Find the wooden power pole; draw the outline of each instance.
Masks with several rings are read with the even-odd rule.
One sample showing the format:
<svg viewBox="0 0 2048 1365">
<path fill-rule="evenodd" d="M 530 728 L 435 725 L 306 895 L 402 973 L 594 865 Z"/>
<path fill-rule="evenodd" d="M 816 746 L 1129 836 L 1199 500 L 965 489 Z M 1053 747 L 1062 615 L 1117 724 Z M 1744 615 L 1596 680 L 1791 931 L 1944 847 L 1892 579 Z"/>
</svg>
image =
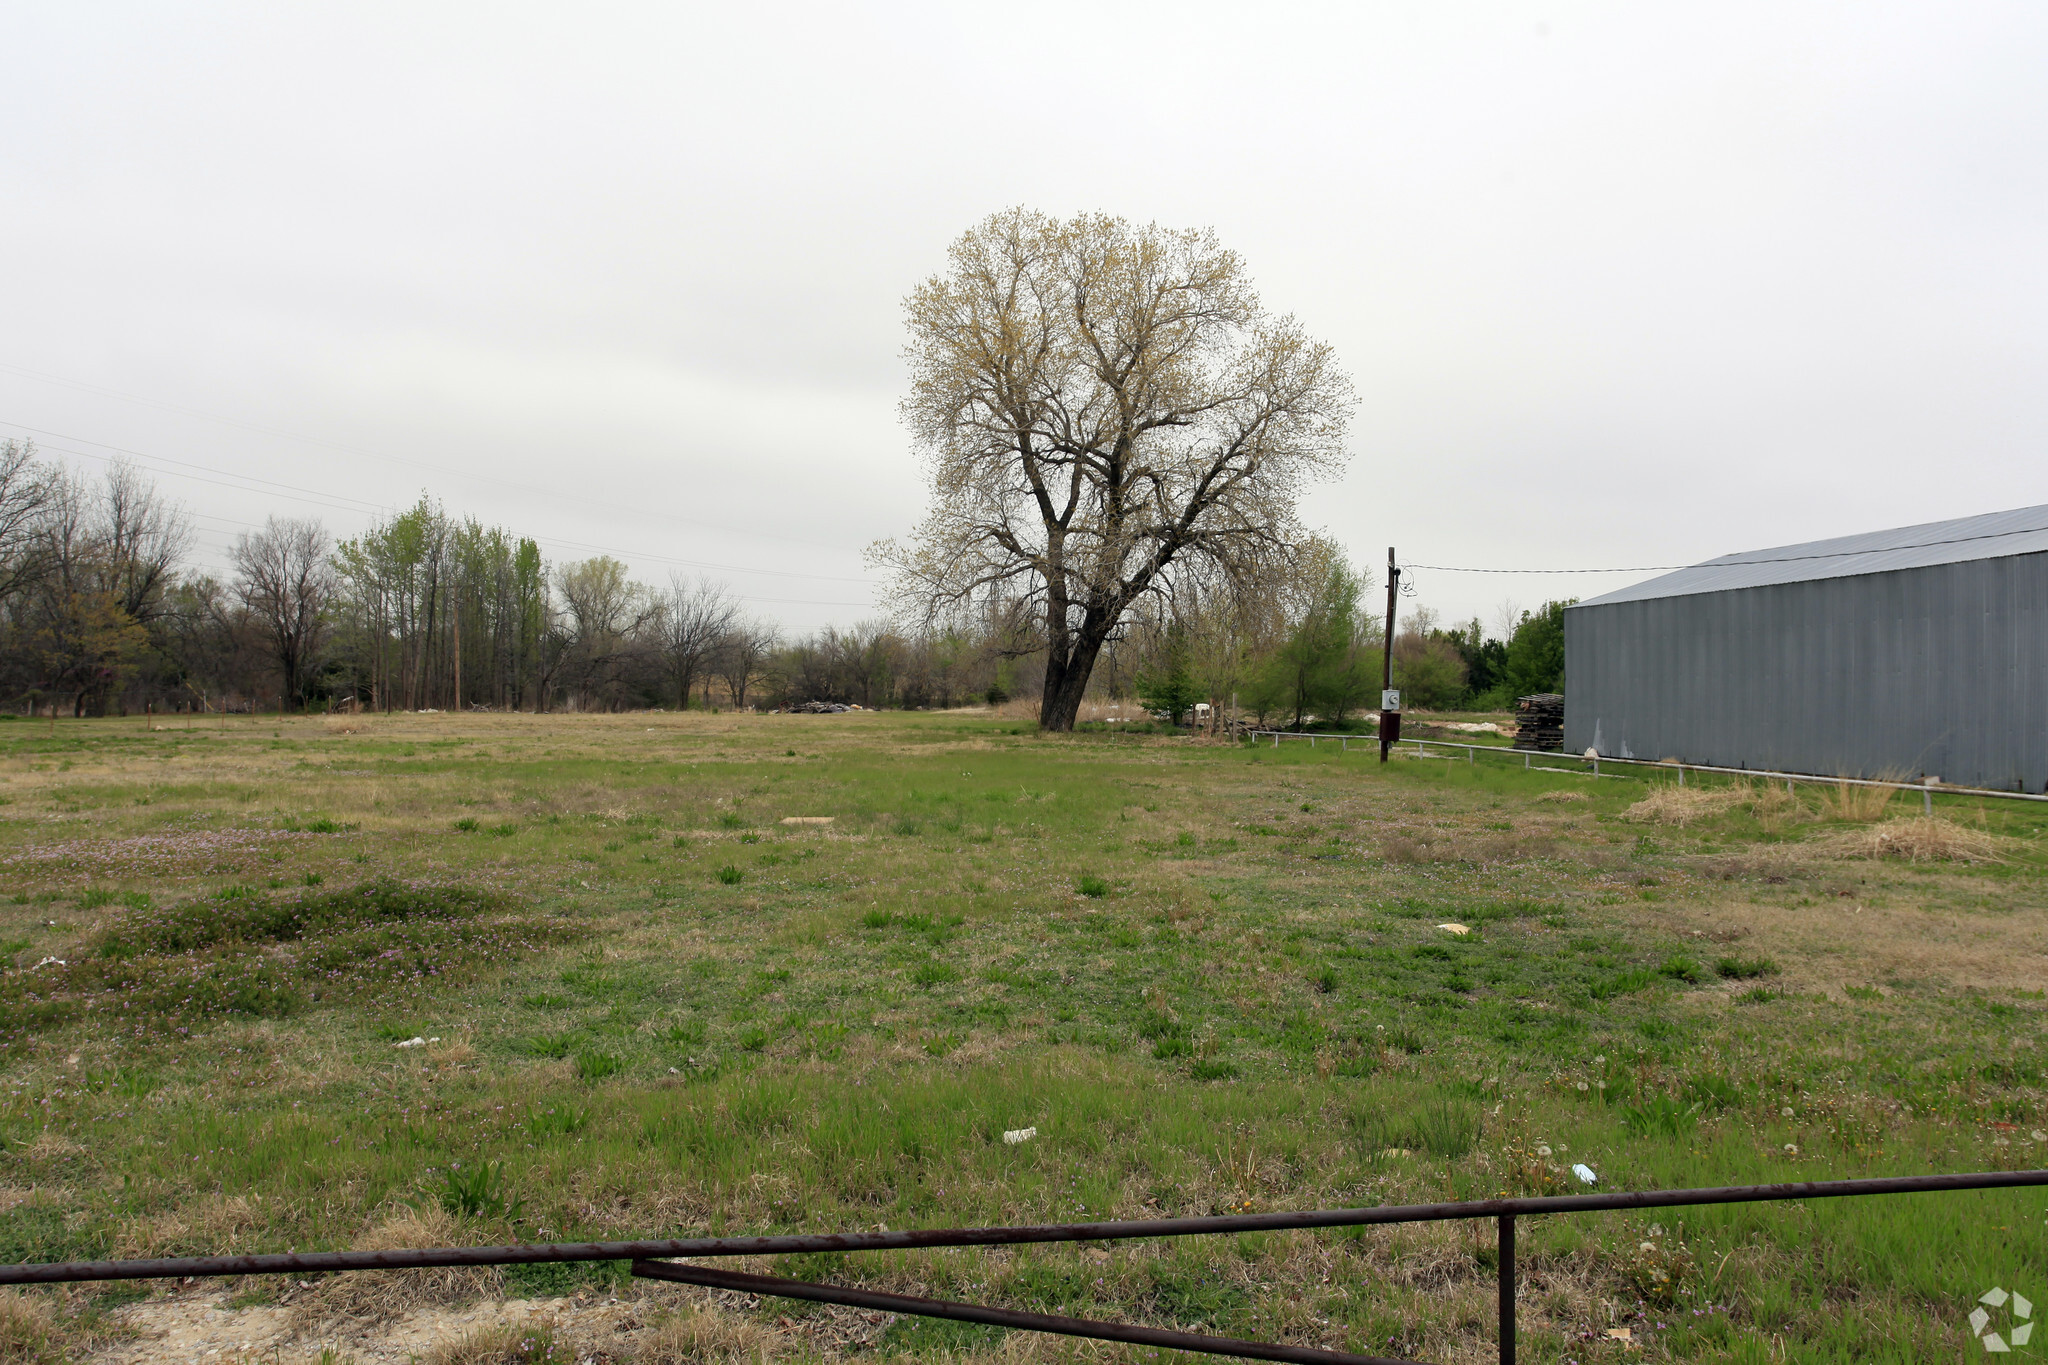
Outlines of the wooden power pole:
<svg viewBox="0 0 2048 1365">
<path fill-rule="evenodd" d="M 1400 726 L 1400 699 L 1392 684 L 1391 668 L 1400 570 L 1397 565 L 1395 547 L 1389 547 L 1387 573 L 1387 611 L 1385 633 L 1383 641 L 1383 688 L 1379 719 L 1380 762 L 1386 764 L 1392 744 L 1398 741 Z"/>
</svg>

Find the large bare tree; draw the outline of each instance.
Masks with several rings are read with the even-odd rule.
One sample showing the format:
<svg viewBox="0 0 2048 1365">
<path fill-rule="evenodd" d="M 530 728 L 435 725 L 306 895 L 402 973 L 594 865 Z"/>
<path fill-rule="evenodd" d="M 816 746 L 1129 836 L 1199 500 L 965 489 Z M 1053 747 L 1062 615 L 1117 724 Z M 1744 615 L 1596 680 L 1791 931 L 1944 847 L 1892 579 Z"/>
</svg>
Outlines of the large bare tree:
<svg viewBox="0 0 2048 1365">
<path fill-rule="evenodd" d="M 42 524 L 55 496 L 51 472 L 38 461 L 33 443 L 10 440 L 0 441 L 0 606 L 40 579 L 50 564 Z"/>
<path fill-rule="evenodd" d="M 280 668 L 284 694 L 294 705 L 302 702 L 308 670 L 316 661 L 329 627 L 327 610 L 336 582 L 330 562 L 331 539 L 318 521 L 269 518 L 262 532 L 240 536 L 231 555 L 237 571 L 235 594 L 264 632 L 271 654 Z"/>
<path fill-rule="evenodd" d="M 665 667 L 677 689 L 678 709 L 687 709 L 692 683 L 701 675 L 708 678 L 717 652 L 739 617 L 739 606 L 725 587 L 700 578 L 693 586 L 680 576 L 672 576 L 670 592 L 658 604 L 654 627 Z"/>
<path fill-rule="evenodd" d="M 931 619 L 964 605 L 1023 600 L 1042 624 L 1046 659 L 1039 725 L 1047 730 L 1071 730 L 1096 659 L 1138 598 L 1167 589 L 1178 564 L 1234 576 L 1286 555 L 1304 537 L 1293 510 L 1303 483 L 1339 471 L 1353 390 L 1328 347 L 1263 309 L 1240 260 L 1208 231 L 1173 231 L 1096 214 L 1061 220 L 1019 209 L 994 215 L 952 244 L 948 273 L 927 280 L 906 301 L 913 386 L 902 410 L 928 468 L 934 500 L 908 546 L 881 542 L 871 557 L 893 571 L 896 606 Z"/>
</svg>

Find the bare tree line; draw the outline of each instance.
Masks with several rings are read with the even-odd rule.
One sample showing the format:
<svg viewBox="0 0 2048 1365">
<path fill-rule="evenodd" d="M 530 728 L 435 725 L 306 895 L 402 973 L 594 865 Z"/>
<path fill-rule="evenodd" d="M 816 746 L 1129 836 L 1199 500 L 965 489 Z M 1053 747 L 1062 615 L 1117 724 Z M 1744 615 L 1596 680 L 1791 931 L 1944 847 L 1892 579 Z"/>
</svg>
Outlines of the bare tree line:
<svg viewBox="0 0 2048 1365">
<path fill-rule="evenodd" d="M 190 567 L 188 518 L 135 467 L 118 463 L 96 481 L 39 458 L 30 443 L 0 442 L 0 692 L 15 709 L 85 716 L 139 710 L 463 709 L 570 710 L 775 706 L 820 699 L 870 705 L 952 705 L 983 698 L 1004 666 L 953 632 L 915 638 L 877 623 L 787 639 L 775 623 L 753 616 L 724 584 L 676 577 L 659 588 L 636 581 L 623 563 L 606 556 L 550 565 L 533 539 L 451 515 L 429 499 L 338 544 L 318 521 L 274 517 L 233 544 L 226 581 Z"/>
<path fill-rule="evenodd" d="M 276 518 L 234 542 L 225 580 L 190 567 L 187 517 L 132 466 L 117 464 L 95 481 L 38 459 L 29 444 L 0 443 L 0 707 L 80 716 L 144 710 L 622 710 L 720 707 L 770 709 L 818 701 L 868 707 L 940 708 L 1042 698 L 1054 663 L 1038 598 L 992 594 L 898 621 L 874 620 L 793 636 L 752 615 L 724 584 L 679 576 L 650 587 L 606 555 L 551 565 L 532 539 L 450 514 L 428 499 L 338 544 L 318 521 Z M 1085 696 L 1140 699 L 1178 719 L 1201 700 L 1271 720 L 1339 722 L 1376 699 L 1382 641 L 1368 575 L 1353 572 L 1330 543 L 1310 535 L 1256 561 L 1187 557 L 1131 602 L 1096 647 Z M 1395 675 L 1419 705 L 1451 705 L 1516 684 L 1544 688 L 1556 612 L 1549 609 L 1503 628 L 1531 662 L 1510 667 L 1509 642 L 1487 638 L 1478 623 L 1443 630 L 1424 612 L 1395 641 Z"/>
</svg>

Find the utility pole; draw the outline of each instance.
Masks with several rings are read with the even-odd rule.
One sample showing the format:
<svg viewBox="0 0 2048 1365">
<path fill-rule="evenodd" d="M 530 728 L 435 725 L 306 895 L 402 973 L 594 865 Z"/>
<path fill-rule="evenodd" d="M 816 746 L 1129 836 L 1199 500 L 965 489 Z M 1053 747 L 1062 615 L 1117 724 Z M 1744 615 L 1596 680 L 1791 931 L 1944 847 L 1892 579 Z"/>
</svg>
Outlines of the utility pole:
<svg viewBox="0 0 2048 1365">
<path fill-rule="evenodd" d="M 461 641 L 459 607 L 459 588 L 460 580 L 458 576 L 456 584 L 450 595 L 453 644 L 454 701 L 451 710 L 457 713 L 462 712 L 461 663 Z"/>
<path fill-rule="evenodd" d="M 1380 763 L 1387 763 L 1391 746 L 1399 740 L 1400 720 L 1400 699 L 1392 684 L 1391 668 L 1399 577 L 1395 547 L 1389 547 L 1387 574 L 1387 612 L 1385 634 L 1383 642 L 1383 687 L 1379 721 Z"/>
</svg>

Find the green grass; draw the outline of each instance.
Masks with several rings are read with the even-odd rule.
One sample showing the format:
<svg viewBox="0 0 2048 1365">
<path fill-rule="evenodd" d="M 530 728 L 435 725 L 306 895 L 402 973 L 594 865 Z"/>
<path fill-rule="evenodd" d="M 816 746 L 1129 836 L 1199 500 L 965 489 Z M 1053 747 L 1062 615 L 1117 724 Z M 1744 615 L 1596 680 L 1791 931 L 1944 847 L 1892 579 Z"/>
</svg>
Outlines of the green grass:
<svg viewBox="0 0 2048 1365">
<path fill-rule="evenodd" d="M 1613 1189 L 2044 1164 L 2039 981 L 1979 964 L 2022 961 L 2044 920 L 2039 816 L 1987 808 L 2006 861 L 1984 867 L 1853 862 L 1825 852 L 1822 814 L 1741 805 L 1678 828 L 1630 823 L 1643 783 L 1296 747 L 1249 751 L 1128 733 L 1043 738 L 987 716 L 745 717 L 404 717 L 333 736 L 311 721 L 153 731 L 111 720 L 0 732 L 0 866 L 9 870 L 0 996 L 0 1126 L 18 1199 L 0 1211 L 0 1258 L 107 1255 L 142 1227 L 184 1228 L 179 1250 L 208 1251 L 201 1212 L 232 1195 L 261 1214 L 236 1237 L 246 1249 L 346 1246 L 402 1208 L 442 1207 L 490 1237 L 638 1237 L 690 1222 L 731 1232 L 1063 1220 L 1557 1192 L 1583 1160 Z M 1953 1359 L 1977 1292 L 2048 1283 L 2036 1198 L 1995 1194 L 1689 1210 L 1682 1221 L 1616 1213 L 1529 1222 L 1524 1359 L 1589 1359 L 1579 1333 L 1608 1324 L 1606 1305 L 1669 1304 L 1641 1359 Z M 846 1259 L 835 1274 L 959 1296 L 1434 1358 L 1485 1353 L 1490 1272 L 1468 1228 L 1120 1246 L 1105 1263 L 1074 1247 Z M 628 1286 L 612 1268 L 528 1268 L 507 1279 L 514 1293 Z M 883 1346 L 916 1354 L 994 1352 L 992 1338 L 897 1324 Z M 1436 1266 L 1427 1294 L 1407 1288 L 1410 1265 Z M 832 826 L 781 826 L 783 815 L 832 815 Z M 316 792 L 325 815 L 283 820 Z"/>
</svg>

